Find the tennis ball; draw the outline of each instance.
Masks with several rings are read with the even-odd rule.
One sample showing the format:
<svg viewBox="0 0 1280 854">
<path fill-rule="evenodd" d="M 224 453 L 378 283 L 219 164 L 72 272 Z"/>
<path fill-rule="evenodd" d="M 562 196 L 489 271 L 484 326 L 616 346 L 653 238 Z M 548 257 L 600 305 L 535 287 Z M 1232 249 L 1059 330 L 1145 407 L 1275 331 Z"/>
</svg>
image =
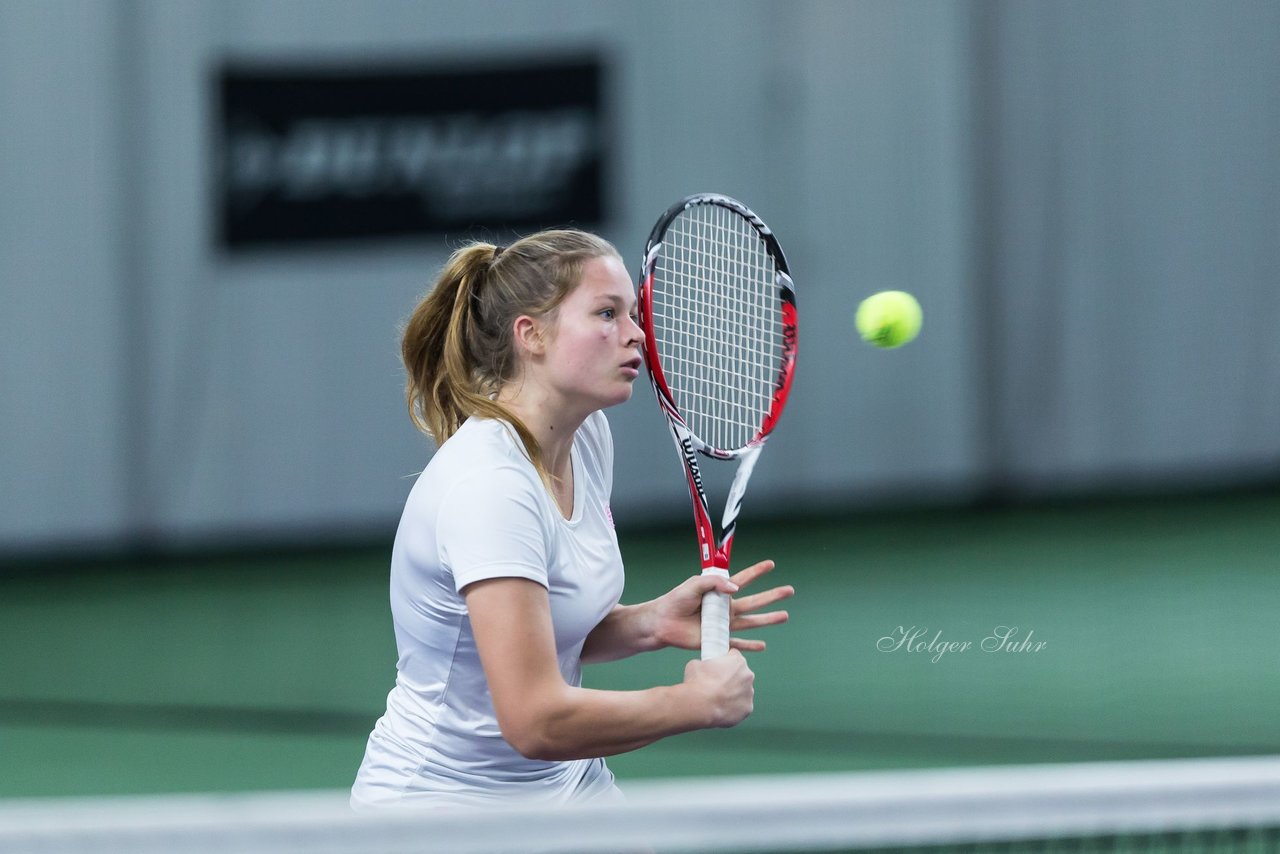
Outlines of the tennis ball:
<svg viewBox="0 0 1280 854">
<path fill-rule="evenodd" d="M 874 294 L 861 302 L 855 316 L 856 327 L 864 341 L 882 348 L 895 348 L 910 342 L 917 336 L 922 324 L 922 311 L 918 302 L 911 294 L 901 291 L 885 291 Z"/>
</svg>

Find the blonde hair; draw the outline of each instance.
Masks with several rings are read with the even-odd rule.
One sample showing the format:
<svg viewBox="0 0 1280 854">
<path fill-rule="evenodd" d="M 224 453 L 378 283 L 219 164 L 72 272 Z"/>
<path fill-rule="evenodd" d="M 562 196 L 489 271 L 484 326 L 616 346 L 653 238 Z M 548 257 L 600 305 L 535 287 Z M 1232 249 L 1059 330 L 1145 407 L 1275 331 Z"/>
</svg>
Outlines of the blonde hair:
<svg viewBox="0 0 1280 854">
<path fill-rule="evenodd" d="M 407 372 L 406 395 L 410 417 L 416 426 L 440 444 L 448 440 L 469 416 L 498 419 L 512 425 L 542 480 L 551 483 L 539 445 L 525 424 L 497 399 L 497 392 L 518 370 L 513 328 L 515 319 L 524 314 L 536 319 L 550 317 L 582 278 L 584 264 L 593 257 L 619 257 L 616 249 L 606 240 L 581 230 L 547 230 L 522 238 L 504 249 L 483 241 L 470 244 L 452 253 L 433 287 L 413 311 L 402 332 L 401 355 Z"/>
</svg>

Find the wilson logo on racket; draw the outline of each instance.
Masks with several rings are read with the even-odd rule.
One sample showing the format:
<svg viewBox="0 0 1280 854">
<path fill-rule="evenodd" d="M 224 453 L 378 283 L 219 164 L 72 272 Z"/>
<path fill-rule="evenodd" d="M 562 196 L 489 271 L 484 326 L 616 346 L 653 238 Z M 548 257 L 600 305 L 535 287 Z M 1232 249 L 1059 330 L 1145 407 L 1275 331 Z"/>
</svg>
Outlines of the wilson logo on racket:
<svg viewBox="0 0 1280 854">
<path fill-rule="evenodd" d="M 689 436 L 679 438 L 678 442 L 681 449 L 683 451 L 685 463 L 689 466 L 689 474 L 693 481 L 695 487 L 699 493 L 703 493 L 703 482 L 697 464 L 693 442 Z"/>
</svg>

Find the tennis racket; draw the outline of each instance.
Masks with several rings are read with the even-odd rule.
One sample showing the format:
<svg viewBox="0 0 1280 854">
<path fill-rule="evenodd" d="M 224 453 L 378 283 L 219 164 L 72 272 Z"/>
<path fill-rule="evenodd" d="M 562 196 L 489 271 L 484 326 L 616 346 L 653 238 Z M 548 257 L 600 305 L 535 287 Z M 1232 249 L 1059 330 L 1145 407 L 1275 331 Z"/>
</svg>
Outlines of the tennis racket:
<svg viewBox="0 0 1280 854">
<path fill-rule="evenodd" d="M 786 404 L 792 380 L 797 346 L 797 315 L 793 282 L 777 239 L 765 223 L 742 203 L 722 195 L 700 194 L 687 197 L 669 208 L 656 223 L 647 242 L 640 279 L 639 314 L 645 337 L 644 356 L 653 388 L 685 467 L 694 510 L 702 573 L 728 577 L 731 547 L 745 490 L 759 455 Z M 701 657 L 705 659 L 729 652 L 730 601 L 727 594 L 707 593 L 703 600 Z M 697 457 L 738 461 L 717 538 L 712 525 L 709 506 Z"/>
</svg>

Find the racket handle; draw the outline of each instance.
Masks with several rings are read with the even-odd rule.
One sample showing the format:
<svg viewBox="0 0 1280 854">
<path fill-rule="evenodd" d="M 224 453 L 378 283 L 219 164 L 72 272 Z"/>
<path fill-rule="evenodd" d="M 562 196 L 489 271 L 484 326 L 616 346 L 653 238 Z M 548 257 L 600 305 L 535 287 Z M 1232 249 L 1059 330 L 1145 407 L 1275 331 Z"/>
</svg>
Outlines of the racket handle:
<svg viewBox="0 0 1280 854">
<path fill-rule="evenodd" d="M 703 660 L 727 654 L 729 650 L 730 598 L 728 594 L 717 592 L 704 593 L 701 614 L 701 656 Z M 715 574 L 728 579 L 728 570 L 716 568 L 706 570 L 703 574 Z"/>
</svg>

